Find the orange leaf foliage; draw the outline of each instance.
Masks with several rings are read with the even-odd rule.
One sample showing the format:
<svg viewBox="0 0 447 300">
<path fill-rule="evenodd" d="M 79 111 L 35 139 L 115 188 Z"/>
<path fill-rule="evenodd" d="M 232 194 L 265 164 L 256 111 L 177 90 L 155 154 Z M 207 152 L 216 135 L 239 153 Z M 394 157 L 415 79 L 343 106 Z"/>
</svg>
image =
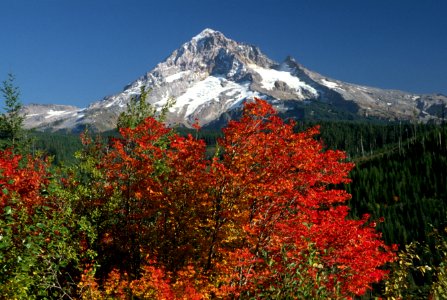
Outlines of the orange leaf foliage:
<svg viewBox="0 0 447 300">
<path fill-rule="evenodd" d="M 31 213 L 34 207 L 42 205 L 45 203 L 45 198 L 41 195 L 41 190 L 48 182 L 48 173 L 45 169 L 49 166 L 46 161 L 29 157 L 24 158 L 19 155 L 14 155 L 11 151 L 7 150 L 5 151 L 0 151 L 0 213 L 3 213 L 6 206 L 14 206 L 18 205 L 24 207 Z"/>
<path fill-rule="evenodd" d="M 205 157 L 205 143 L 190 136 L 182 138 L 151 117 L 135 128 L 121 128 L 122 138 L 113 140 L 97 167 L 105 173 L 104 190 L 105 197 L 98 202 L 105 207 L 114 207 L 113 222 L 109 222 L 99 234 L 103 241 L 98 252 L 108 258 L 109 274 L 118 281 L 116 289 L 123 284 L 135 295 L 144 298 L 181 299 L 180 290 L 191 299 L 253 295 L 269 290 L 286 290 L 289 281 L 302 287 L 326 288 L 327 297 L 346 297 L 363 294 L 373 282 L 381 281 L 387 273 L 380 267 L 394 259 L 394 253 L 381 240 L 380 234 L 368 225 L 368 219 L 348 220 L 346 201 L 351 197 L 347 192 L 333 187 L 350 181 L 347 176 L 353 166 L 341 151 L 323 151 L 323 146 L 316 138 L 318 127 L 296 133 L 293 122 L 285 123 L 267 102 L 256 98 L 255 102 L 245 104 L 242 118 L 238 121 L 231 121 L 218 143 L 222 153 L 210 160 Z M 154 261 L 148 264 L 144 263 L 146 257 L 155 257 Z M 126 279 L 116 274 L 128 274 Z M 110 273 L 113 266 L 120 269 Z"/>
</svg>

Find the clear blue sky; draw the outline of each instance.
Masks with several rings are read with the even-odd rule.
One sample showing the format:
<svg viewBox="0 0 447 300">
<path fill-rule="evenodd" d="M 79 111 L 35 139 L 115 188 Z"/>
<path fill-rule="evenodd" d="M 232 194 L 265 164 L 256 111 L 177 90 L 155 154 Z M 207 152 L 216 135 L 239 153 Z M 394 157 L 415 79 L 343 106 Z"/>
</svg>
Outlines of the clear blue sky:
<svg viewBox="0 0 447 300">
<path fill-rule="evenodd" d="M 349 82 L 384 88 L 398 89 L 420 93 L 447 93 L 447 1 L 441 0 L 412 1 L 408 0 L 246 0 L 146 0 L 0 0 L 0 79 L 4 80 L 11 71 L 16 75 L 24 103 L 45 103 L 70 104 L 83 107 L 108 95 L 121 91 L 124 86 L 150 70 L 173 51 L 205 28 L 210 28 L 223 32 L 227 37 L 257 46 L 272 59 L 280 62 L 289 54 L 305 66 L 324 75 Z"/>
</svg>

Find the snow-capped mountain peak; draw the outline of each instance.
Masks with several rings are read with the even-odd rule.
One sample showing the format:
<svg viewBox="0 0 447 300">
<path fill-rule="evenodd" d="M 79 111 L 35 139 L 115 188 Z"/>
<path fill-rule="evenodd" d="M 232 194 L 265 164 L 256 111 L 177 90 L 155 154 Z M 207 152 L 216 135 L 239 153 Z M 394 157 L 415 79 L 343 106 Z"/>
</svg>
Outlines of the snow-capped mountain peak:
<svg viewBox="0 0 447 300">
<path fill-rule="evenodd" d="M 330 105 L 353 114 L 368 115 L 389 119 L 412 119 L 416 117 L 423 121 L 439 118 L 436 111 L 447 102 L 447 97 L 440 95 L 417 95 L 396 91 L 383 90 L 351 84 L 328 78 L 305 68 L 289 56 L 281 63 L 277 63 L 266 56 L 255 46 L 237 42 L 228 38 L 220 32 L 207 28 L 172 52 L 170 56 L 153 69 L 125 87 L 122 92 L 93 103 L 84 110 L 73 108 L 55 109 L 58 107 L 32 106 L 28 107 L 26 123 L 27 127 L 75 130 L 83 127 L 87 124 L 101 131 L 114 128 L 119 114 L 124 111 L 129 100 L 133 97 L 138 97 L 143 86 L 152 90 L 147 100 L 156 107 L 162 107 L 171 96 L 177 101 L 168 114 L 167 122 L 181 124 L 188 127 L 198 119 L 201 125 L 206 125 L 228 116 L 228 113 L 238 108 L 243 101 L 257 96 L 271 101 L 282 111 L 295 111 L 297 106 L 310 101 Z"/>
<path fill-rule="evenodd" d="M 221 35 L 223 34 L 219 32 L 209 28 L 207 28 L 205 29 L 197 35 L 192 38 L 192 41 L 196 41 L 196 42 L 202 39 L 210 36 L 214 34 L 221 34 Z"/>
</svg>

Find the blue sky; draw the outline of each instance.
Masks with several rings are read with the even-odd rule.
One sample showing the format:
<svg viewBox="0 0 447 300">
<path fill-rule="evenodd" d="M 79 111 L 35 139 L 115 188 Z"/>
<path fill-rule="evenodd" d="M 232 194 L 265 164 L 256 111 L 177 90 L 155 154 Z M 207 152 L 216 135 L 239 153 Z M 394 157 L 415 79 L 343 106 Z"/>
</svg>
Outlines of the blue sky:
<svg viewBox="0 0 447 300">
<path fill-rule="evenodd" d="M 406 0 L 246 0 L 154 0 L 0 0 L 0 80 L 6 79 L 8 73 L 15 73 L 24 103 L 49 103 L 77 105 L 83 107 L 108 95 L 121 91 L 124 86 L 150 70 L 177 48 L 205 28 L 210 28 L 223 32 L 227 37 L 257 46 L 272 59 L 280 62 L 289 54 L 303 65 L 326 76 L 354 83 L 420 93 L 447 93 L 447 1 L 441 0 L 412 1 Z"/>
</svg>

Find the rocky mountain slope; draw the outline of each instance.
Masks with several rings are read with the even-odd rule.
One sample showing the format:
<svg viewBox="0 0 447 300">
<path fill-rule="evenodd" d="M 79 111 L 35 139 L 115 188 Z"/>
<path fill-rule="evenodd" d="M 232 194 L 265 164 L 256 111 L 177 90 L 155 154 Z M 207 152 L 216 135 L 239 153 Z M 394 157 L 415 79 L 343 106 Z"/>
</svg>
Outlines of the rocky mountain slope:
<svg viewBox="0 0 447 300">
<path fill-rule="evenodd" d="M 152 90 L 147 101 L 156 107 L 162 107 L 172 96 L 175 100 L 175 105 L 169 110 L 167 122 L 171 124 L 181 124 L 188 127 L 197 119 L 202 126 L 223 123 L 233 111 L 237 111 L 243 101 L 257 96 L 269 100 L 282 112 L 293 114 L 298 106 L 310 104 L 324 104 L 325 109 L 345 112 L 361 116 L 371 116 L 386 119 L 418 120 L 424 122 L 431 120 L 440 120 L 442 108 L 447 104 L 447 97 L 443 95 L 421 95 L 356 85 L 329 78 L 307 69 L 289 57 L 280 64 L 268 58 L 256 47 L 228 39 L 222 33 L 210 29 L 206 29 L 176 50 L 164 61 L 160 63 L 152 70 L 125 87 L 121 93 L 106 97 L 82 109 L 70 106 L 46 105 L 30 105 L 25 108 L 27 127 L 43 130 L 72 130 L 77 131 L 88 125 L 98 131 L 102 131 L 114 128 L 119 114 L 126 109 L 126 105 L 131 97 L 138 97 L 142 86 Z"/>
</svg>

